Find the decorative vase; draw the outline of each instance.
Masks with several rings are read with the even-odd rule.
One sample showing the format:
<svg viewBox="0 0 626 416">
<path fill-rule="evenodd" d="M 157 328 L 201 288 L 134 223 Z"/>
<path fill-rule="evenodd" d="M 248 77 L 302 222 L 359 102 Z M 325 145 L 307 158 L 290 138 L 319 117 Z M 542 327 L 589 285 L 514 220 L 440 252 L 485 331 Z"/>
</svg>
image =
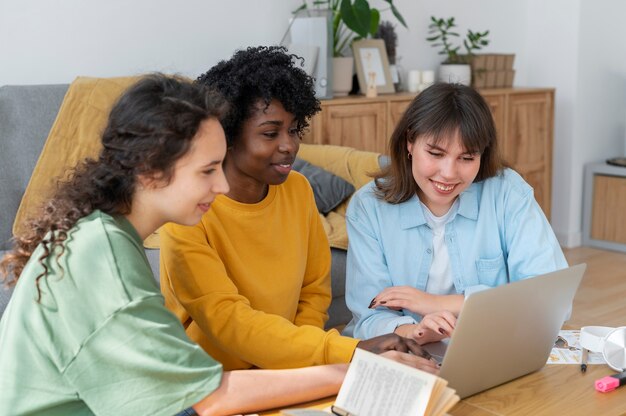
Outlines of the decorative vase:
<svg viewBox="0 0 626 416">
<path fill-rule="evenodd" d="M 354 63 L 354 57 L 333 57 L 333 96 L 346 96 L 352 88 L 352 79 Z"/>
<path fill-rule="evenodd" d="M 439 68 L 438 78 L 438 82 L 457 83 L 463 84 L 468 86 L 471 85 L 471 66 L 468 64 L 441 64 Z"/>
</svg>

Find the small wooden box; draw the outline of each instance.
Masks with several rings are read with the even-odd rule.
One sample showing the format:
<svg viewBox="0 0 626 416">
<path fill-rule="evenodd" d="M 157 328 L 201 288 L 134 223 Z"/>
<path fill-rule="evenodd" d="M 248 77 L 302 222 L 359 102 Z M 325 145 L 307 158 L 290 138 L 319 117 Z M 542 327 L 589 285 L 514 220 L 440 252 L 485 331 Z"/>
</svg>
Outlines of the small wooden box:
<svg viewBox="0 0 626 416">
<path fill-rule="evenodd" d="M 515 54 L 478 54 L 473 56 L 471 60 L 472 74 L 472 86 L 475 88 L 509 88 L 513 86 L 514 74 L 513 66 Z"/>
</svg>

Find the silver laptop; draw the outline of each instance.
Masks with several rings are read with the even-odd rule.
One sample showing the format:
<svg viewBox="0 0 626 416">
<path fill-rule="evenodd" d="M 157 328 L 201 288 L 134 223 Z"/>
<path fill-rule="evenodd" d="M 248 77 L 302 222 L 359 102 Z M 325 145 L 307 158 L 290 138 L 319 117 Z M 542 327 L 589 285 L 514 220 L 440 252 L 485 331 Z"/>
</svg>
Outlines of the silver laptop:
<svg viewBox="0 0 626 416">
<path fill-rule="evenodd" d="M 580 264 L 569 268 L 475 293 L 466 299 L 451 340 L 428 344 L 423 347 L 436 358 L 443 356 L 440 374 L 458 394 L 462 398 L 466 397 L 540 369 L 545 365 L 560 329 L 571 307 L 573 299 L 586 268 L 586 264 Z"/>
</svg>

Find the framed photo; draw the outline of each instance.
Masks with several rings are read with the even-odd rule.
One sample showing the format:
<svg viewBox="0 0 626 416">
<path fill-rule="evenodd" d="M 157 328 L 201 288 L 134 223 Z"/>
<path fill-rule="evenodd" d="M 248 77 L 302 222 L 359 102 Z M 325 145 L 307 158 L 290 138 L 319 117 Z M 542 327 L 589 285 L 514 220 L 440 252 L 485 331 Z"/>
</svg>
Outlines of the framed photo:
<svg viewBox="0 0 626 416">
<path fill-rule="evenodd" d="M 359 85 L 361 91 L 364 95 L 368 89 L 368 85 L 375 84 L 377 93 L 394 93 L 395 91 L 392 79 L 386 49 L 383 39 L 365 39 L 363 40 L 355 41 L 352 45 Z"/>
</svg>

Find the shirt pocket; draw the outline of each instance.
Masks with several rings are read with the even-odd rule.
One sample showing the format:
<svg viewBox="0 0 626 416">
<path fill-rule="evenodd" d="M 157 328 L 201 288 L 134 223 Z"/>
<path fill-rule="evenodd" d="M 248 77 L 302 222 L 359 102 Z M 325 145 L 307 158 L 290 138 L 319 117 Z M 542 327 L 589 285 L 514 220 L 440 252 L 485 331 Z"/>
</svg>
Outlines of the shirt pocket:
<svg viewBox="0 0 626 416">
<path fill-rule="evenodd" d="M 508 276 L 505 262 L 503 254 L 499 253 L 496 257 L 490 258 L 481 258 L 476 260 L 478 279 L 480 283 L 494 287 L 500 284 L 507 282 Z"/>
</svg>

